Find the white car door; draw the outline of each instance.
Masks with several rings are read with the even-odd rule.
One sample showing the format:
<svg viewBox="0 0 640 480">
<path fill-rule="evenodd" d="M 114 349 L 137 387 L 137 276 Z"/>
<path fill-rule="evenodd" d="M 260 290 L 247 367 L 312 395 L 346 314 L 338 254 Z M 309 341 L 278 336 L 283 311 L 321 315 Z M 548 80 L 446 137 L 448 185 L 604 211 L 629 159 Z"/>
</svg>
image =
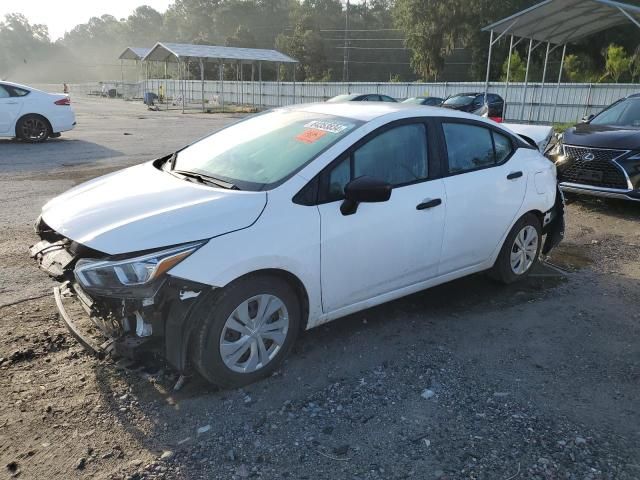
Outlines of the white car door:
<svg viewBox="0 0 640 480">
<path fill-rule="evenodd" d="M 490 259 L 511 226 L 525 199 L 528 172 L 526 162 L 517 153 L 517 146 L 510 137 L 480 123 L 443 119 L 442 128 L 448 171 L 448 175 L 444 179 L 446 194 L 446 222 L 439 274 L 443 275 L 479 265 Z"/>
<path fill-rule="evenodd" d="M 21 110 L 22 105 L 22 101 L 21 97 L 11 96 L 10 87 L 6 87 L 0 84 L 0 133 L 5 135 L 9 134 L 13 135 L 15 133 L 14 126 L 16 120 Z"/>
<path fill-rule="evenodd" d="M 327 313 L 415 284 L 435 276 L 440 255 L 444 217 L 442 203 L 444 188 L 442 179 L 429 179 L 430 151 L 426 124 L 421 122 L 403 122 L 379 130 L 363 140 L 322 173 L 320 182 L 321 248 L 321 274 L 323 310 Z M 387 182 L 393 186 L 390 200 L 383 203 L 361 203 L 354 214 L 343 215 L 340 208 L 344 197 L 344 188 L 352 179 L 367 176 Z"/>
</svg>

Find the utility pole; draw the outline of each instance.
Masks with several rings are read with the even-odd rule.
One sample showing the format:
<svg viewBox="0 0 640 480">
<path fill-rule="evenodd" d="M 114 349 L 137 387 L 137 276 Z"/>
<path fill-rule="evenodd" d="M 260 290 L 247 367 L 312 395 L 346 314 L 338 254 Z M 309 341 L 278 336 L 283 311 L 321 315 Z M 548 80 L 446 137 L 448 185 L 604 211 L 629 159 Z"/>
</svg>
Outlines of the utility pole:
<svg viewBox="0 0 640 480">
<path fill-rule="evenodd" d="M 349 80 L 349 18 L 350 0 L 346 0 L 345 21 L 345 30 L 344 45 L 343 68 L 343 82 L 348 82 Z"/>
</svg>

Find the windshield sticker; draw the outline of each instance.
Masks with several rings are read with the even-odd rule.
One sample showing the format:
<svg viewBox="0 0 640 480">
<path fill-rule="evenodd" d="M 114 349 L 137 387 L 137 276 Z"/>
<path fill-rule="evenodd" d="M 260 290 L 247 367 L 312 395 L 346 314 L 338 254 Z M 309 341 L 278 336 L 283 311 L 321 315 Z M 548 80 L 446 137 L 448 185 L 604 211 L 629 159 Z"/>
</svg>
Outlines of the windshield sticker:
<svg viewBox="0 0 640 480">
<path fill-rule="evenodd" d="M 334 121 L 325 121 L 315 120 L 317 121 L 312 121 L 306 124 L 305 128 L 315 129 L 334 134 L 338 134 L 343 132 L 348 129 L 349 129 L 354 125 L 346 124 Z"/>
<path fill-rule="evenodd" d="M 316 129 L 307 129 L 297 136 L 296 135 L 296 140 L 300 141 L 304 143 L 310 144 L 314 143 L 319 140 L 327 134 L 327 132 L 322 130 Z"/>
</svg>

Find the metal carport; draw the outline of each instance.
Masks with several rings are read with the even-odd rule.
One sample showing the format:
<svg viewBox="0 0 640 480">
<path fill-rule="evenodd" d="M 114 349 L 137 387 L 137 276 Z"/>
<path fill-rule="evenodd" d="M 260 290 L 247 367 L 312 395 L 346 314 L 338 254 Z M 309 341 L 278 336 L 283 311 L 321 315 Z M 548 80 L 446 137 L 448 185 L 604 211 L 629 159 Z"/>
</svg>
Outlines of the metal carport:
<svg viewBox="0 0 640 480">
<path fill-rule="evenodd" d="M 120 55 L 118 58 L 120 60 L 121 72 L 121 82 L 123 86 L 123 90 L 125 85 L 124 78 L 124 61 L 135 61 L 137 77 L 137 82 L 140 77 L 140 66 L 144 67 L 143 58 L 149 53 L 150 49 L 149 48 L 135 47 L 127 47 Z M 146 82 L 147 75 L 143 67 L 142 71 L 143 75 L 142 75 Z"/>
<path fill-rule="evenodd" d="M 184 113 L 185 103 L 185 90 L 184 86 L 185 74 L 189 62 L 193 60 L 199 61 L 202 91 L 202 110 L 205 111 L 204 87 L 205 83 L 204 66 L 205 62 L 219 63 L 219 76 L 222 92 L 222 108 L 224 108 L 224 69 L 225 63 L 234 63 L 240 66 L 247 64 L 252 65 L 252 82 L 255 74 L 255 64 L 258 64 L 260 92 L 260 98 L 262 98 L 262 62 L 276 63 L 277 69 L 278 95 L 280 82 L 280 64 L 293 64 L 293 81 L 295 86 L 295 68 L 296 60 L 276 50 L 215 46 L 158 42 L 142 59 L 146 62 L 177 62 L 182 94 L 182 108 Z M 242 82 L 243 68 L 239 68 L 240 81 Z"/>
<path fill-rule="evenodd" d="M 546 44 L 546 52 L 543 71 L 542 85 L 545 85 L 549 55 L 562 46 L 562 53 L 552 122 L 555 118 L 567 44 L 577 41 L 607 29 L 630 22 L 640 27 L 640 7 L 610 0 L 547 0 L 488 26 L 482 30 L 491 32 L 485 86 L 485 97 L 488 92 L 493 46 L 506 35 L 510 34 L 510 43 L 504 99 L 507 103 L 512 52 L 515 47 L 524 40 L 529 40 L 522 108 L 520 116 L 523 120 L 532 52 L 542 45 Z M 538 112 L 538 121 L 540 114 L 540 106 Z"/>
</svg>

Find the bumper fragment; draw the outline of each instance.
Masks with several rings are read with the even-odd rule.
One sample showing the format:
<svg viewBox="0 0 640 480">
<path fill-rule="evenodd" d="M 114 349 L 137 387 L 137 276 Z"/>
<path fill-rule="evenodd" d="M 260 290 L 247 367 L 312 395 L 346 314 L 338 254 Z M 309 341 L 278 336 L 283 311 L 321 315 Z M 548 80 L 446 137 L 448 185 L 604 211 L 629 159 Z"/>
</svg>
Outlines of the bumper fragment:
<svg viewBox="0 0 640 480">
<path fill-rule="evenodd" d="M 106 355 L 109 344 L 114 341 L 111 339 L 100 345 L 96 343 L 94 339 L 82 332 L 77 323 L 71 316 L 65 307 L 63 300 L 63 288 L 66 294 L 69 290 L 69 284 L 67 283 L 54 287 L 53 291 L 56 304 L 61 317 L 70 332 L 85 349 L 97 357 L 102 358 Z"/>
</svg>

